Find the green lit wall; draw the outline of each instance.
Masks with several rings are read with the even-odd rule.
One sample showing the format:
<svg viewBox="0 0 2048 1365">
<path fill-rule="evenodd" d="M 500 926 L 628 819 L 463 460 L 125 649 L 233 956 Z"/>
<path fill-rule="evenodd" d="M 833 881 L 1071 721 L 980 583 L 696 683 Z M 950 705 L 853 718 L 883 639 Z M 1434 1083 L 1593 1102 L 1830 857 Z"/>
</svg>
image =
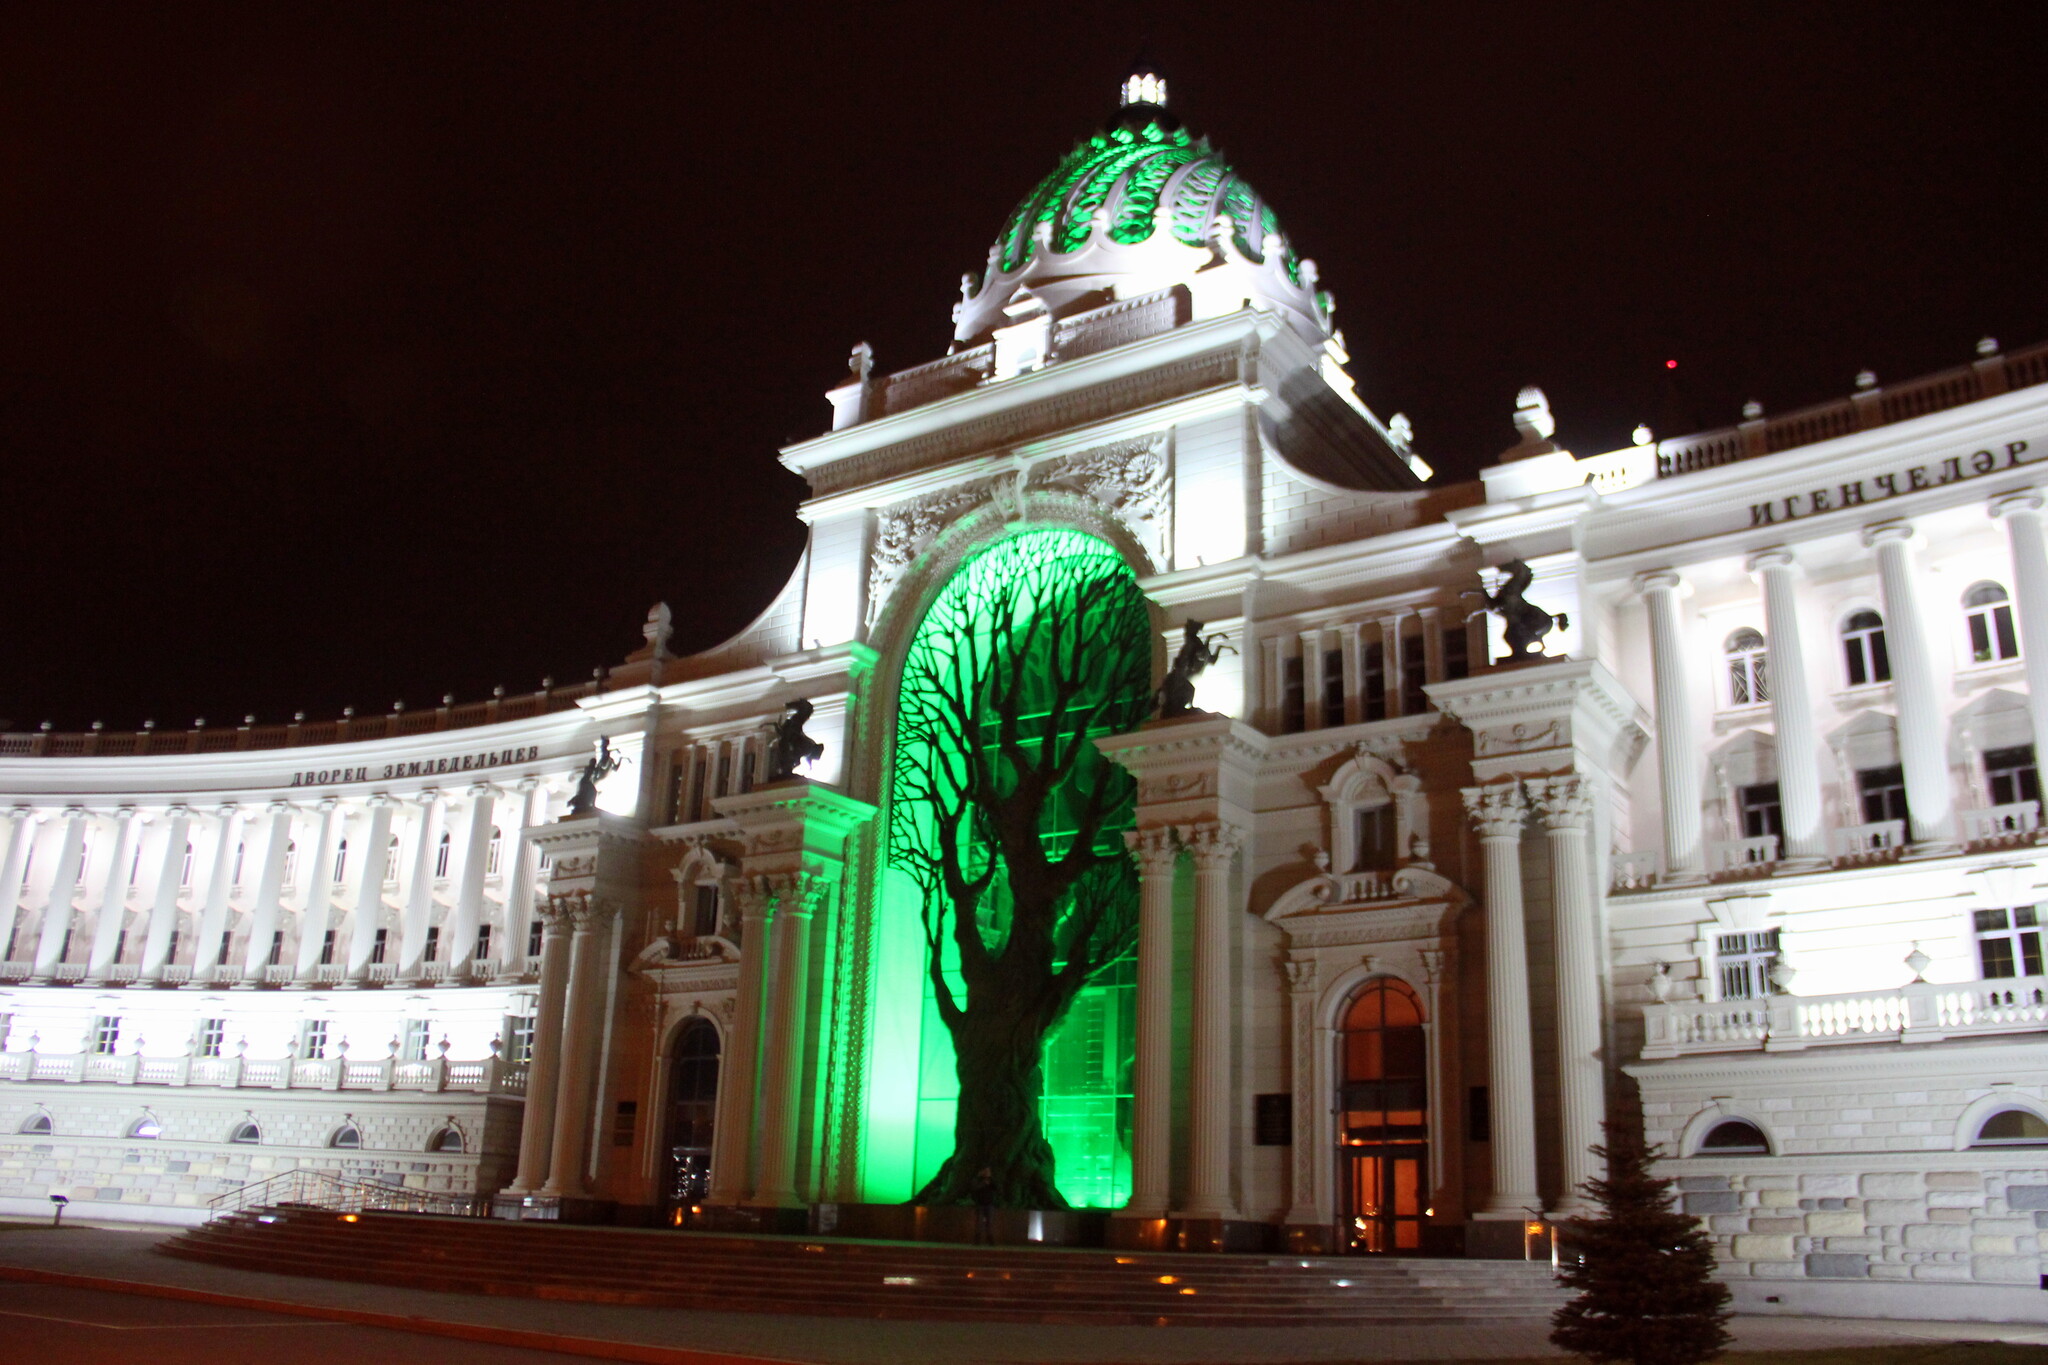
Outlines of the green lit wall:
<svg viewBox="0 0 2048 1365">
<path fill-rule="evenodd" d="M 878 1202 L 906 1200 L 934 1175 L 953 1149 L 957 1082 L 952 1038 L 938 1014 L 926 968 L 918 886 L 911 876 L 884 863 L 876 945 L 876 987 L 863 1150 L 864 1197 Z M 1114 1208 L 1127 1202 L 1130 1185 L 1129 1145 L 1135 999 L 1135 959 L 1127 953 L 1083 989 L 1046 1043 L 1041 1123 L 1055 1155 L 1059 1191 L 1075 1207 Z M 978 552 L 956 572 L 937 596 L 909 646 L 913 662 L 921 650 L 944 649 L 966 610 L 974 629 L 995 630 L 999 624 L 976 611 L 995 585 L 1025 573 L 1078 581 L 1110 574 L 1130 579 L 1130 571 L 1114 548 L 1095 537 L 1065 529 L 1040 529 L 1009 537 Z M 1134 824 L 1135 784 L 1125 779 L 1124 795 L 1098 837 L 1097 847 L 1122 846 L 1122 834 Z M 1133 583 L 1116 626 L 1149 640 L 1151 625 Z M 917 833 L 929 819 L 912 801 L 893 800 L 889 816 L 894 834 Z M 900 747 L 892 771 L 945 760 L 915 740 Z M 1050 847 L 1073 835 L 1054 800 L 1040 833 Z M 1104 680 L 1103 686 L 1150 692 L 1149 667 L 1144 676 Z M 948 943 L 948 977 L 961 989 Z"/>
</svg>

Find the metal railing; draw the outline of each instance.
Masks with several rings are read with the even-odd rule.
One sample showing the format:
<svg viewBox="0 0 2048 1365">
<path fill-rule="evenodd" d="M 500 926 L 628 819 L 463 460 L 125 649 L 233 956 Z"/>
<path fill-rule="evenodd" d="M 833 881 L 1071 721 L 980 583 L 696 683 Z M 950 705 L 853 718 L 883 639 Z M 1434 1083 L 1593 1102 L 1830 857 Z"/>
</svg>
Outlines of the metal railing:
<svg viewBox="0 0 2048 1365">
<path fill-rule="evenodd" d="M 477 1196 L 425 1191 L 343 1176 L 334 1172 L 297 1169 L 229 1191 L 209 1201 L 210 1218 L 216 1219 L 254 1208 L 315 1207 L 341 1213 L 359 1213 L 369 1211 L 414 1212 L 477 1217 L 486 1205 Z"/>
</svg>

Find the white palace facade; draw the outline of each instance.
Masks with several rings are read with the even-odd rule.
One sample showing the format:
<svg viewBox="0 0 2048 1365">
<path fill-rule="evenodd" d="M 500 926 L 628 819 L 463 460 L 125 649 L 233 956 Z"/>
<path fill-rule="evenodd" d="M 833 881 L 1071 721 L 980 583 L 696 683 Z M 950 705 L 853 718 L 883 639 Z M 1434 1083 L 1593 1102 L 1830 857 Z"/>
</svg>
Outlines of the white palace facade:
<svg viewBox="0 0 2048 1365">
<path fill-rule="evenodd" d="M 951 1213 L 907 1205 L 951 1150 L 951 1046 L 932 1024 L 923 934 L 890 860 L 898 679 L 929 605 L 979 557 L 1028 537 L 1062 536 L 1119 560 L 1144 593 L 1160 676 L 1190 620 L 1231 647 L 1197 682 L 1196 713 L 1095 739 L 1135 780 L 1138 948 L 1082 995 L 1047 1045 L 1041 1113 L 1069 1210 L 1028 1215 L 1016 1235 L 1194 1248 L 1522 1256 L 1532 1226 L 1576 1212 L 1609 1104 L 1634 1111 L 1713 1234 L 1743 1306 L 2002 1318 L 2040 1316 L 2048 1219 L 2048 992 L 2039 904 L 2048 898 L 2038 759 L 2048 743 L 2048 349 L 1980 352 L 1956 370 L 1697 435 L 1575 456 L 1533 388 L 1512 413 L 1520 439 L 1470 483 L 1444 483 L 1354 391 L 1328 297 L 1257 194 L 1141 86 L 1030 195 L 962 293 L 949 355 L 889 374 L 858 350 L 825 433 L 781 452 L 808 483 L 808 546 L 786 588 L 746 632 L 708 653 L 677 657 L 660 607 L 633 655 L 583 686 L 331 722 L 0 735 L 0 1211 L 192 1222 L 261 1180 L 320 1171 L 432 1207 L 474 1198 L 501 1215 L 945 1235 Z M 1479 601 L 1514 566 L 1554 628 L 1518 660 Z M 798 698 L 825 753 L 794 781 L 767 781 L 770 729 Z M 584 814 L 570 800 L 599 737 L 620 760 Z"/>
</svg>

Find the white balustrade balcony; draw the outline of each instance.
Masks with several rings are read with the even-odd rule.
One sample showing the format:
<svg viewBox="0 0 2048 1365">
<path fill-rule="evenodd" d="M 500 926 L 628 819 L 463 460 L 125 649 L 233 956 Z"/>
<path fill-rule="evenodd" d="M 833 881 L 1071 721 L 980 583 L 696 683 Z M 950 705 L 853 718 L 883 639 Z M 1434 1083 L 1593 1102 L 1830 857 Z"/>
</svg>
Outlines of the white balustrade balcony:
<svg viewBox="0 0 2048 1365">
<path fill-rule="evenodd" d="M 1617 892 L 1649 889 L 1653 886 L 1656 878 L 1657 858 L 1654 852 L 1615 853 L 1611 858 L 1610 879 L 1611 889 Z"/>
<path fill-rule="evenodd" d="M 451 1061 L 440 1057 L 424 1061 L 400 1062 L 388 1057 L 367 1061 L 332 1058 L 317 1059 L 112 1055 L 86 1053 L 48 1054 L 27 1050 L 0 1053 L 0 1082 L 50 1082 L 185 1087 L 458 1092 L 521 1095 L 525 1090 L 526 1066 L 492 1056 L 479 1061 Z"/>
<path fill-rule="evenodd" d="M 1774 995 L 1765 999 L 1651 1004 L 1644 1006 L 1645 1038 L 1642 1057 L 1649 1061 L 1716 1052 L 1798 1050 L 1815 1046 L 1880 1042 L 1924 1043 L 1994 1034 L 2048 1031 L 2048 977 L 2038 976 L 1955 984 L 1917 982 L 1891 990 L 1827 996 Z"/>
<path fill-rule="evenodd" d="M 234 963 L 218 964 L 211 969 L 210 983 L 217 985 L 236 985 L 242 980 L 243 968 L 241 964 Z"/>
<path fill-rule="evenodd" d="M 1973 846 L 2015 846 L 2035 843 L 2040 832 L 2039 803 L 2032 800 L 1961 812 L 1966 840 Z"/>
<path fill-rule="evenodd" d="M 78 963 L 59 963 L 54 966 L 51 979 L 60 983 L 75 983 L 83 980 L 86 973 L 86 964 Z"/>
<path fill-rule="evenodd" d="M 25 981 L 33 974 L 33 963 L 28 961 L 8 961 L 0 964 L 0 981 Z"/>
<path fill-rule="evenodd" d="M 312 980 L 323 985 L 330 985 L 344 983 L 347 977 L 347 968 L 345 963 L 330 963 L 315 964 Z"/>
<path fill-rule="evenodd" d="M 1710 867 L 1716 875 L 1754 875 L 1766 873 L 1779 861 L 1779 838 L 1772 835 L 1713 843 L 1710 847 Z"/>
<path fill-rule="evenodd" d="M 161 980 L 168 985 L 187 985 L 192 979 L 192 966 L 173 963 L 163 966 Z"/>
<path fill-rule="evenodd" d="M 1857 865 L 1895 861 L 1903 850 L 1906 840 L 1904 821 L 1892 820 L 1868 823 L 1837 829 L 1834 833 L 1835 854 L 1838 861 L 1850 865 Z"/>
<path fill-rule="evenodd" d="M 140 970 L 137 963 L 117 963 L 109 964 L 105 974 L 105 983 L 111 985 L 121 985 L 132 984 L 138 979 Z"/>
<path fill-rule="evenodd" d="M 262 968 L 261 981 L 266 984 L 279 985 L 289 984 L 295 977 L 295 967 L 283 964 L 271 964 Z"/>
<path fill-rule="evenodd" d="M 396 964 L 388 962 L 372 962 L 365 965 L 363 980 L 368 983 L 382 985 L 388 984 L 396 979 Z"/>
</svg>

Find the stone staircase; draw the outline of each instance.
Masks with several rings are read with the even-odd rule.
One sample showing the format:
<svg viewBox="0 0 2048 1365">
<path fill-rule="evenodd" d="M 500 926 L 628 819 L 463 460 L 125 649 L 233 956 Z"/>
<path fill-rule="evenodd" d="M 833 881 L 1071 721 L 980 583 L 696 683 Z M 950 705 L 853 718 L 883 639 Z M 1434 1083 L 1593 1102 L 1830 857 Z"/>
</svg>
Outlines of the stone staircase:
<svg viewBox="0 0 2048 1365">
<path fill-rule="evenodd" d="M 241 1211 L 159 1244 L 162 1254 L 243 1269 L 451 1291 L 670 1308 L 930 1320 L 1179 1325 L 1448 1324 L 1544 1318 L 1564 1299 L 1546 1265 L 1487 1261 L 1198 1255 L 751 1236 L 494 1221 L 412 1214 L 276 1207 Z"/>
</svg>

